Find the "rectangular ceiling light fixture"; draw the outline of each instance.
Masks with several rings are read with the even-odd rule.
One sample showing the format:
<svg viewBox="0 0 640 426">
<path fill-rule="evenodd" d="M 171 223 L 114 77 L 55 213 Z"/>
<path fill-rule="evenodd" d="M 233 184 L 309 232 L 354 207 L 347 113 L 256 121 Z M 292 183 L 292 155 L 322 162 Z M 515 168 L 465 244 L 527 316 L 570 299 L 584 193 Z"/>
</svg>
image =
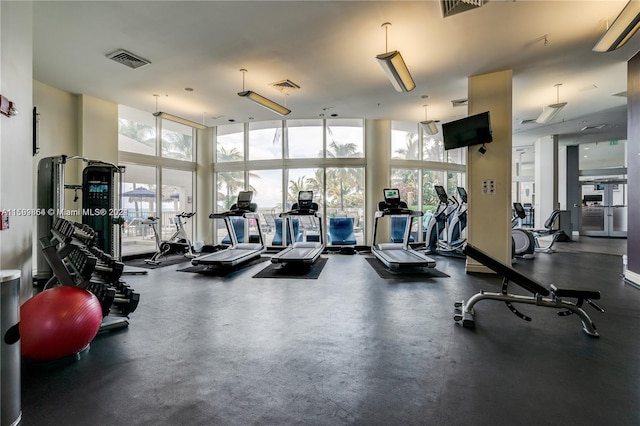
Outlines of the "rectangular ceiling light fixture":
<svg viewBox="0 0 640 426">
<path fill-rule="evenodd" d="M 567 101 L 562 103 L 558 103 L 549 105 L 544 107 L 542 112 L 538 118 L 535 121 L 540 124 L 545 124 L 553 120 L 567 104 Z"/>
<path fill-rule="evenodd" d="M 207 126 L 187 119 L 180 117 L 164 112 L 156 112 L 152 114 L 155 115 L 154 116 L 181 124 L 203 130 L 207 128 Z"/>
<path fill-rule="evenodd" d="M 559 102 L 559 90 L 561 85 L 563 84 L 559 83 L 554 85 L 557 91 L 557 99 L 556 103 L 548 105 L 544 107 L 542 112 L 536 120 L 535 119 L 536 123 L 543 124 L 547 123 L 553 120 L 559 113 L 567 104 L 567 102 Z"/>
<path fill-rule="evenodd" d="M 279 104 L 252 91 L 243 91 L 238 93 L 239 96 L 247 98 L 263 107 L 283 116 L 287 115 L 292 111 L 287 108 Z"/>
<path fill-rule="evenodd" d="M 624 45 L 637 31 L 640 25 L 640 2 L 636 0 L 630 0 L 627 4 L 605 33 L 591 50 L 598 52 L 609 52 L 617 49 Z"/>
<path fill-rule="evenodd" d="M 408 92 L 412 90 L 416 87 L 415 83 L 399 51 L 394 51 L 388 52 L 376 56 L 376 58 L 386 74 L 396 91 L 401 92 Z"/>
<path fill-rule="evenodd" d="M 427 120 L 420 122 L 420 124 L 425 134 L 432 135 L 434 135 L 438 133 L 438 128 L 435 121 L 431 120 Z"/>
</svg>

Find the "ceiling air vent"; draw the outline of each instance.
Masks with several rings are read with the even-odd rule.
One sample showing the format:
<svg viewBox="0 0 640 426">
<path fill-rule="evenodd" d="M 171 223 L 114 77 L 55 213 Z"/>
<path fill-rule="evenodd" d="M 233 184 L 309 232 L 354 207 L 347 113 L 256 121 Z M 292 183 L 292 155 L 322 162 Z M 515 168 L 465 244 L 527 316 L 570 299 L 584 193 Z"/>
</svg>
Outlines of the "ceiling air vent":
<svg viewBox="0 0 640 426">
<path fill-rule="evenodd" d="M 522 119 L 520 122 L 520 124 L 527 124 L 536 123 L 536 119 Z"/>
<path fill-rule="evenodd" d="M 441 0 L 441 6 L 443 18 L 449 16 L 462 12 L 475 8 L 482 7 L 484 0 Z"/>
<path fill-rule="evenodd" d="M 122 64 L 130 68 L 135 69 L 150 64 L 150 61 L 142 58 L 130 52 L 123 49 L 119 49 L 115 51 L 110 53 L 106 57 L 117 62 Z"/>
</svg>

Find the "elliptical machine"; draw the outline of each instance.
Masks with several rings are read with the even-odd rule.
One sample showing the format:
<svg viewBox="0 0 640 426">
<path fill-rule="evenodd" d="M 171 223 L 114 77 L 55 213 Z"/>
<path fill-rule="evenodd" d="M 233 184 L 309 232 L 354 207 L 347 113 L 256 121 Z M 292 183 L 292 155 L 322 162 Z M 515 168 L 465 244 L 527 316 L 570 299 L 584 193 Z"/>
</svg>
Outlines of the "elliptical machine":
<svg viewBox="0 0 640 426">
<path fill-rule="evenodd" d="M 447 255 L 457 257 L 466 257 L 461 253 L 467 240 L 461 238 L 461 233 L 466 225 L 466 220 L 467 210 L 465 201 L 463 206 L 454 198 L 449 198 L 443 186 L 435 184 L 434 188 L 439 199 L 439 202 L 435 211 L 427 225 L 425 236 L 425 248 L 428 253 Z M 456 223 L 452 226 L 451 222 L 454 217 Z M 466 192 L 463 190 L 465 196 L 463 200 L 466 200 Z M 460 192 L 462 199 L 462 192 Z"/>
<path fill-rule="evenodd" d="M 150 217 L 142 223 L 149 225 L 152 229 L 156 244 L 157 251 L 150 259 L 146 259 L 144 263 L 156 265 L 161 264 L 160 257 L 173 253 L 177 253 L 184 252 L 185 257 L 194 258 L 198 256 L 193 253 L 192 245 L 184 228 L 185 221 L 182 219 L 188 219 L 194 216 L 195 212 L 188 213 L 184 212 L 175 215 L 174 223 L 177 229 L 172 236 L 167 240 L 161 241 L 157 227 L 159 217 Z"/>
<path fill-rule="evenodd" d="M 536 239 L 532 231 L 521 228 L 520 224 L 522 220 L 526 218 L 526 213 L 521 203 L 515 202 L 517 203 L 513 203 L 515 213 L 512 218 L 512 257 L 521 257 L 525 259 L 531 259 L 535 257 Z"/>
<path fill-rule="evenodd" d="M 467 209 L 468 211 L 467 202 L 468 202 L 466 189 L 457 186 L 457 191 L 460 198 L 460 203 L 453 197 L 451 197 L 457 205 L 457 207 L 451 215 L 448 225 L 448 236 L 447 241 L 451 243 L 458 243 L 463 242 L 467 239 L 462 238 L 462 231 L 466 228 L 467 222 Z"/>
<path fill-rule="evenodd" d="M 559 239 L 566 238 L 566 234 L 560 229 L 554 229 L 556 222 L 560 216 L 560 210 L 555 209 L 545 221 L 544 225 L 545 229 L 524 229 L 516 227 L 512 228 L 513 252 L 514 256 L 519 256 L 525 258 L 533 258 L 535 252 L 551 253 L 555 253 L 554 245 Z M 513 203 L 515 214 L 514 218 L 516 223 L 518 218 L 523 220 L 526 216 L 526 212 L 520 202 Z M 551 241 L 545 246 L 540 245 L 540 237 L 551 236 Z M 512 220 L 512 227 L 514 223 L 514 220 Z"/>
</svg>

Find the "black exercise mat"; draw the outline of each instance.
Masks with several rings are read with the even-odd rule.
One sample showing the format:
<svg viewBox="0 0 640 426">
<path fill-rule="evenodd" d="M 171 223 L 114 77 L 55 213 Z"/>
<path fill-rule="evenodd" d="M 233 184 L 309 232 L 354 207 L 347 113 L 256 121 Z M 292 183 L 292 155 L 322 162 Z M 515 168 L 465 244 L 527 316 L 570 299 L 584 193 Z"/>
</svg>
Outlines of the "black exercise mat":
<svg viewBox="0 0 640 426">
<path fill-rule="evenodd" d="M 379 276 L 383 279 L 419 280 L 422 280 L 426 278 L 431 278 L 450 277 L 449 275 L 434 268 L 407 268 L 396 271 L 393 271 L 387 268 L 381 261 L 374 257 L 367 257 L 366 260 L 373 268 Z"/>
<path fill-rule="evenodd" d="M 191 258 L 184 256 L 184 254 L 171 254 L 173 255 L 163 256 L 159 258 L 160 264 L 156 265 L 150 264 L 145 263 L 145 259 L 150 259 L 153 255 L 149 255 L 148 257 L 125 260 L 125 265 L 132 267 L 136 267 L 148 269 L 155 269 L 187 262 L 190 262 Z"/>
<path fill-rule="evenodd" d="M 218 276 L 225 276 L 229 274 L 269 260 L 269 257 L 259 257 L 246 263 L 239 265 L 231 267 L 227 267 L 207 265 L 196 265 L 176 270 L 180 272 L 197 273 L 205 275 Z"/>
<path fill-rule="evenodd" d="M 326 257 L 319 257 L 312 265 L 308 266 L 294 263 L 272 264 L 268 266 L 252 277 L 255 278 L 286 278 L 309 279 L 317 279 L 322 271 L 327 261 Z"/>
</svg>

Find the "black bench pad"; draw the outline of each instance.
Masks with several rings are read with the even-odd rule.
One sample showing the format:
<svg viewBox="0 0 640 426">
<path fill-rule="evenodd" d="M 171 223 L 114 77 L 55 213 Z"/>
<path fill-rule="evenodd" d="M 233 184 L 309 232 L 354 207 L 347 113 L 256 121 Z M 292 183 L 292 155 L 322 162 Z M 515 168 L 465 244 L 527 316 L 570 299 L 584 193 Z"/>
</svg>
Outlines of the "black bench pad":
<svg viewBox="0 0 640 426">
<path fill-rule="evenodd" d="M 581 289 L 562 289 L 558 288 L 552 283 L 550 287 L 552 292 L 552 293 L 558 297 L 565 297 L 587 299 L 593 299 L 595 300 L 600 299 L 600 292 L 596 291 Z"/>
<path fill-rule="evenodd" d="M 508 280 L 517 284 L 531 292 L 543 296 L 549 296 L 550 294 L 549 290 L 540 283 L 524 275 L 518 271 L 492 257 L 483 251 L 467 243 L 463 251 L 466 255 L 474 259 L 501 275 Z"/>
</svg>

